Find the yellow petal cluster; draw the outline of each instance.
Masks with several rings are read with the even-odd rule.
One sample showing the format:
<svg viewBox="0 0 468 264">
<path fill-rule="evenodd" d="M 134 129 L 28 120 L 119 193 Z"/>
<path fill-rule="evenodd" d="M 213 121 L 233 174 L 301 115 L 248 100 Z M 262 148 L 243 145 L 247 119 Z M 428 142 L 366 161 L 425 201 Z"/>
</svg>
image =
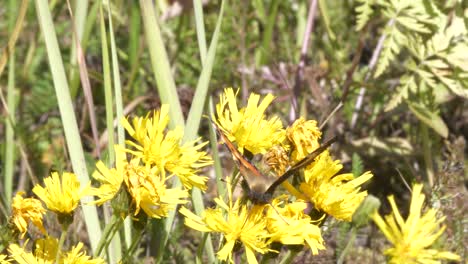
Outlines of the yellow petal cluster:
<svg viewBox="0 0 468 264">
<path fill-rule="evenodd" d="M 128 192 L 132 199 L 133 206 L 135 209 L 133 213 L 137 215 L 142 209 L 149 217 L 156 218 L 166 217 L 170 210 L 174 209 L 177 204 L 184 204 L 189 195 L 187 190 L 183 189 L 173 189 L 168 187 L 170 177 L 166 177 L 156 166 L 146 166 L 140 163 L 140 158 L 135 157 L 128 162 L 125 151 L 122 147 L 115 145 L 116 159 L 116 164 L 115 168 L 108 168 L 101 162 L 97 162 L 97 170 L 93 173 L 93 177 L 101 183 L 100 187 L 91 189 L 90 193 L 99 197 L 94 203 L 101 204 L 114 198 L 118 194 L 123 184 L 125 192 Z"/>
<path fill-rule="evenodd" d="M 60 259 L 57 263 L 56 259 L 58 250 L 58 239 L 51 237 L 47 237 L 43 239 L 39 239 L 34 243 L 35 247 L 34 252 L 28 252 L 25 250 L 26 244 L 22 247 L 17 244 L 12 244 L 7 248 L 10 255 L 10 258 L 20 264 L 51 264 L 55 263 L 64 264 L 105 264 L 104 260 L 97 258 L 93 259 L 92 257 L 86 255 L 86 253 L 82 251 L 83 244 L 80 242 L 69 251 L 60 251 Z"/>
<path fill-rule="evenodd" d="M 367 195 L 367 191 L 360 191 L 360 186 L 369 180 L 373 176 L 370 172 L 366 172 L 362 175 L 356 178 L 351 173 L 341 174 L 336 174 L 343 168 L 339 161 L 334 161 L 327 150 L 316 159 L 314 163 L 307 167 L 304 171 L 304 181 L 300 184 L 299 188 L 306 199 L 311 201 L 318 210 L 326 213 L 340 220 L 348 221 L 352 221 L 352 216 L 361 203 Z"/>
<path fill-rule="evenodd" d="M 123 148 L 117 145 L 114 146 L 115 154 L 115 168 L 108 168 L 102 161 L 98 161 L 96 165 L 96 169 L 91 176 L 100 183 L 99 188 L 91 188 L 89 192 L 90 195 L 94 195 L 100 198 L 91 203 L 101 205 L 107 201 L 111 200 L 119 191 L 124 180 L 124 178 L 127 173 L 128 162 L 126 156 L 126 154 Z"/>
<path fill-rule="evenodd" d="M 73 247 L 70 251 L 65 253 L 61 259 L 63 262 L 61 263 L 68 264 L 105 264 L 104 260 L 100 258 L 96 258 L 94 259 L 86 254 L 86 252 L 82 251 L 83 245 L 80 241 L 78 244 Z"/>
<path fill-rule="evenodd" d="M 388 197 L 393 212 L 383 218 L 376 212 L 372 216 L 373 220 L 385 236 L 393 246 L 385 251 L 385 254 L 389 256 L 389 263 L 399 264 L 436 263 L 440 263 L 440 260 L 460 260 L 460 256 L 447 251 L 440 251 L 431 247 L 443 233 L 446 227 L 440 225 L 444 221 L 445 217 L 437 219 L 437 210 L 430 208 L 424 214 L 422 213 L 425 197 L 422 193 L 422 184 L 415 184 L 413 188 L 409 214 L 406 220 L 401 216 L 393 196 Z"/>
<path fill-rule="evenodd" d="M 41 201 L 37 199 L 33 198 L 23 198 L 25 192 L 18 192 L 13 199 L 12 206 L 12 212 L 11 221 L 16 227 L 21 234 L 22 239 L 27 231 L 28 223 L 30 222 L 34 225 L 45 235 L 46 231 L 43 225 L 43 216 L 46 212 L 42 205 Z"/>
<path fill-rule="evenodd" d="M 284 201 L 284 197 L 278 197 L 277 199 L 273 200 L 266 213 L 268 231 L 272 234 L 271 239 L 273 241 L 279 242 L 285 245 L 300 245 L 307 244 L 314 255 L 319 253 L 317 251 L 325 249 L 323 238 L 322 238 L 320 229 L 309 216 L 303 212 L 307 208 L 307 204 L 303 201 L 298 200 L 298 201 L 288 203 Z"/>
<path fill-rule="evenodd" d="M 188 198 L 188 194 L 187 190 L 177 189 L 172 189 L 167 187 L 167 181 L 165 176 L 161 174 L 157 167 L 137 166 L 131 165 L 127 167 L 126 177 L 124 179 L 129 192 L 135 203 L 136 209 L 134 214 L 137 215 L 141 209 L 150 217 L 156 218 L 167 217 L 169 210 L 174 209 L 177 204 L 182 204 L 188 202 L 184 199 Z"/>
<path fill-rule="evenodd" d="M 179 212 L 185 216 L 185 224 L 193 229 L 205 232 L 217 232 L 224 235 L 225 242 L 223 246 L 217 253 L 219 259 L 233 263 L 232 256 L 235 244 L 239 242 L 244 245 L 248 263 L 257 263 L 255 255 L 256 252 L 264 254 L 270 251 L 269 246 L 270 242 L 267 238 L 271 237 L 266 228 L 267 223 L 263 214 L 264 206 L 256 206 L 249 209 L 244 205 L 240 205 L 240 200 L 237 200 L 234 204 L 229 206 L 220 199 L 215 200 L 219 207 L 218 209 L 208 209 L 204 211 L 202 217 L 196 215 L 183 206 Z"/>
<path fill-rule="evenodd" d="M 321 132 L 317 126 L 317 121 L 313 120 L 305 120 L 302 116 L 286 129 L 287 137 L 292 145 L 294 150 L 291 154 L 291 158 L 295 163 L 301 160 L 320 146 L 319 140 L 321 136 Z"/>
<path fill-rule="evenodd" d="M 238 148 L 241 153 L 246 149 L 254 154 L 265 154 L 272 146 L 277 145 L 283 142 L 285 138 L 285 133 L 281 121 L 278 117 L 273 117 L 267 120 L 265 114 L 266 108 L 270 105 L 274 98 L 271 94 L 266 95 L 260 103 L 260 95 L 253 93 L 248 98 L 247 107 L 239 109 L 236 102 L 236 95 L 232 88 L 226 88 L 224 94 L 220 97 L 220 101 L 216 106 L 216 110 L 217 118 L 213 117 L 213 119 L 223 131 L 230 140 L 237 143 Z"/>
<path fill-rule="evenodd" d="M 11 261 L 8 257 L 7 255 L 1 254 L 0 255 L 0 264 L 7 264 L 11 263 Z"/>
<path fill-rule="evenodd" d="M 53 172 L 50 177 L 44 178 L 44 187 L 37 185 L 33 188 L 33 192 L 45 203 L 48 209 L 59 214 L 71 214 L 77 207 L 81 198 L 86 195 L 89 189 L 89 185 L 82 189 L 80 189 L 80 183 L 74 173 L 64 172 L 61 178 L 57 172 Z"/>
<path fill-rule="evenodd" d="M 216 199 L 218 209 L 206 209 L 200 217 L 183 208 L 179 211 L 185 216 L 185 225 L 203 232 L 215 232 L 223 234 L 224 242 L 217 256 L 222 260 L 231 260 L 235 250 L 234 245 L 238 242 L 244 245 L 248 263 L 257 263 L 254 252 L 262 254 L 273 251 L 270 247 L 273 242 L 285 245 L 307 245 L 314 255 L 325 248 L 318 222 L 305 213 L 308 204 L 312 204 L 318 210 L 334 216 L 338 219 L 350 221 L 353 214 L 367 194 L 365 191 L 360 191 L 360 186 L 371 178 L 372 174 L 368 172 L 355 179 L 352 174 L 337 174 L 343 166 L 337 161 L 333 161 L 327 150 L 304 169 L 304 179 L 298 190 L 290 183 L 286 181 L 282 183 L 289 193 L 296 196 L 296 200 L 290 195 L 275 197 L 273 192 L 272 204 L 253 204 L 249 207 L 242 198 L 233 202 L 232 189 L 227 179 L 229 207 L 221 198 Z M 287 173 L 288 169 L 302 163 L 308 155 L 320 147 L 321 132 L 314 120 L 297 119 L 290 127 L 285 129 L 278 117 L 267 119 L 266 110 L 274 98 L 271 94 L 266 95 L 260 103 L 260 95 L 250 94 L 246 108 L 238 108 L 233 88 L 226 88 L 216 107 L 216 115 L 211 116 L 221 131 L 237 148 L 242 153 L 263 154 L 263 162 L 278 176 Z M 243 161 L 241 170 L 245 177 L 260 177 L 258 182 L 267 177 L 256 170 L 247 161 Z M 290 171 L 291 175 L 298 171 Z"/>
<path fill-rule="evenodd" d="M 178 176 L 185 188 L 189 189 L 196 187 L 202 190 L 206 190 L 207 177 L 198 175 L 203 167 L 212 164 L 212 160 L 206 152 L 199 150 L 207 144 L 207 142 L 198 145 L 200 139 L 182 144 L 183 133 L 182 128 L 178 127 L 172 130 L 167 130 L 167 126 L 169 122 L 169 106 L 163 104 L 160 111 L 155 111 L 153 117 L 135 117 L 132 121 L 131 125 L 127 119 L 122 119 L 123 125 L 129 134 L 137 142 L 129 141 L 125 142 L 133 148 L 126 150 L 130 153 L 142 159 L 145 164 L 158 167 L 162 174 L 169 172 Z"/>
</svg>

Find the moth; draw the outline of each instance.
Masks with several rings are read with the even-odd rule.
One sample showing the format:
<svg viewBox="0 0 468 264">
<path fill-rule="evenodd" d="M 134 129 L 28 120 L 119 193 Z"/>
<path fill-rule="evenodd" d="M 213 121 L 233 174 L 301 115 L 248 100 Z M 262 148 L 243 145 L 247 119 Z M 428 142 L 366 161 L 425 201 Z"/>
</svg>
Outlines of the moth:
<svg viewBox="0 0 468 264">
<path fill-rule="evenodd" d="M 318 156 L 336 141 L 336 137 L 333 137 L 325 142 L 318 148 L 309 154 L 303 159 L 296 163 L 280 176 L 278 177 L 272 177 L 264 174 L 243 155 L 238 150 L 235 145 L 231 142 L 219 127 L 212 121 L 213 124 L 219 136 L 228 148 L 239 168 L 240 173 L 243 177 L 244 181 L 243 187 L 247 189 L 247 197 L 255 204 L 266 204 L 271 202 L 273 194 L 277 187 L 301 169 L 309 165 Z"/>
</svg>

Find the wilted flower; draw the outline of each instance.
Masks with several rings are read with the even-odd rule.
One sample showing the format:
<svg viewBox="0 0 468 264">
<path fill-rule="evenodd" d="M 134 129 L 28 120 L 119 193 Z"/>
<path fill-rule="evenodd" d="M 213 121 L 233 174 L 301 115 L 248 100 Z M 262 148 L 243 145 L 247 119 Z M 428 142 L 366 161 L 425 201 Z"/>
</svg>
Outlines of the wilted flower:
<svg viewBox="0 0 468 264">
<path fill-rule="evenodd" d="M 24 192 L 18 192 L 13 199 L 12 206 L 12 212 L 11 221 L 16 227 L 21 234 L 22 239 L 27 231 L 28 223 L 30 222 L 38 228 L 45 235 L 46 231 L 43 226 L 43 216 L 46 212 L 42 205 L 41 201 L 37 199 L 33 198 L 23 198 Z"/>
<path fill-rule="evenodd" d="M 295 163 L 301 160 L 320 146 L 318 141 L 320 138 L 322 133 L 317 126 L 317 122 L 314 120 L 305 120 L 302 116 L 292 124 L 292 125 L 288 127 L 286 131 L 288 139 L 292 143 L 293 151 L 291 154 L 291 158 Z"/>
<path fill-rule="evenodd" d="M 390 263 L 399 264 L 440 263 L 440 260 L 460 260 L 459 256 L 453 253 L 430 248 L 445 230 L 445 226 L 439 226 L 444 221 L 445 217 L 437 219 L 437 210 L 430 208 L 423 215 L 422 212 L 425 196 L 421 193 L 423 184 L 414 184 L 413 189 L 409 214 L 406 220 L 403 219 L 397 207 L 393 196 L 389 196 L 388 199 L 392 208 L 392 214 L 385 216 L 385 220 L 376 212 L 372 215 L 373 220 L 393 246 L 384 252 L 390 257 Z"/>
</svg>

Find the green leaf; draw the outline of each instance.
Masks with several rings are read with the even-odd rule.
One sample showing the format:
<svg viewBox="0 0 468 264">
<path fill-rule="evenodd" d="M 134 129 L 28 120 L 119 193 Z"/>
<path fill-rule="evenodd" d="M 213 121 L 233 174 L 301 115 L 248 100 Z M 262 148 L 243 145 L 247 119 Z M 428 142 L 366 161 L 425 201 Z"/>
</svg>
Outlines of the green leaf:
<svg viewBox="0 0 468 264">
<path fill-rule="evenodd" d="M 357 21 L 356 30 L 358 31 L 362 29 L 367 23 L 369 21 L 370 17 L 373 13 L 373 8 L 372 10 L 371 4 L 375 1 L 371 0 L 357 0 L 357 2 L 361 4 L 357 6 L 356 5 L 355 11 L 357 14 Z"/>
<path fill-rule="evenodd" d="M 393 61 L 398 53 L 399 53 L 402 45 L 406 42 L 406 38 L 398 29 L 394 24 L 390 24 L 386 29 L 387 34 L 382 51 L 379 58 L 376 70 L 373 76 L 376 78 L 382 74 L 389 65 L 391 61 Z"/>
<path fill-rule="evenodd" d="M 357 177 L 363 173 L 363 162 L 361 158 L 358 153 L 353 153 L 352 158 L 352 172 L 355 177 Z"/>
<path fill-rule="evenodd" d="M 423 105 L 419 103 L 412 102 L 408 102 L 408 105 L 410 109 L 416 116 L 419 120 L 423 122 L 430 127 L 436 132 L 440 135 L 445 138 L 447 138 L 448 134 L 448 129 L 446 125 L 439 115 L 431 111 Z"/>
<path fill-rule="evenodd" d="M 73 170 L 77 176 L 82 186 L 84 186 L 89 183 L 89 177 L 85 161 L 85 158 L 79 131 L 75 115 L 71 98 L 67 79 L 66 79 L 64 66 L 60 52 L 54 26 L 49 8 L 48 1 L 44 0 L 36 0 L 36 6 L 37 16 L 44 36 L 50 68 L 52 73 L 53 81 L 66 140 Z M 95 206 L 90 206 L 84 205 L 82 208 L 90 242 L 93 250 L 96 249 L 97 243 L 100 239 L 102 233 L 100 227 L 100 223 Z M 88 196 L 81 199 L 84 204 L 88 203 L 94 200 Z"/>
<path fill-rule="evenodd" d="M 372 156 L 388 156 L 392 155 L 405 156 L 412 155 L 414 152 L 412 145 L 408 140 L 404 138 L 394 137 L 382 138 L 372 137 L 364 138 L 352 141 L 351 143 L 355 148 L 365 149 L 368 154 Z"/>
</svg>

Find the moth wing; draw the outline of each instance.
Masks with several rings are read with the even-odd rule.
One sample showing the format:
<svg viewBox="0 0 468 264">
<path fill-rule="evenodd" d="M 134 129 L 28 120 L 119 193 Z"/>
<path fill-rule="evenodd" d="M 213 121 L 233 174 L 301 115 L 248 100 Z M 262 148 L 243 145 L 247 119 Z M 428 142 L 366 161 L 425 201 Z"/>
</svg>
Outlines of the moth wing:
<svg viewBox="0 0 468 264">
<path fill-rule="evenodd" d="M 260 193 L 264 193 L 273 182 L 276 178 L 268 177 L 261 173 L 256 166 L 255 166 L 242 155 L 234 145 L 221 130 L 213 121 L 213 123 L 217 130 L 219 135 L 231 153 L 234 159 L 238 165 L 240 173 L 246 181 L 249 187 L 252 191 Z"/>
</svg>

